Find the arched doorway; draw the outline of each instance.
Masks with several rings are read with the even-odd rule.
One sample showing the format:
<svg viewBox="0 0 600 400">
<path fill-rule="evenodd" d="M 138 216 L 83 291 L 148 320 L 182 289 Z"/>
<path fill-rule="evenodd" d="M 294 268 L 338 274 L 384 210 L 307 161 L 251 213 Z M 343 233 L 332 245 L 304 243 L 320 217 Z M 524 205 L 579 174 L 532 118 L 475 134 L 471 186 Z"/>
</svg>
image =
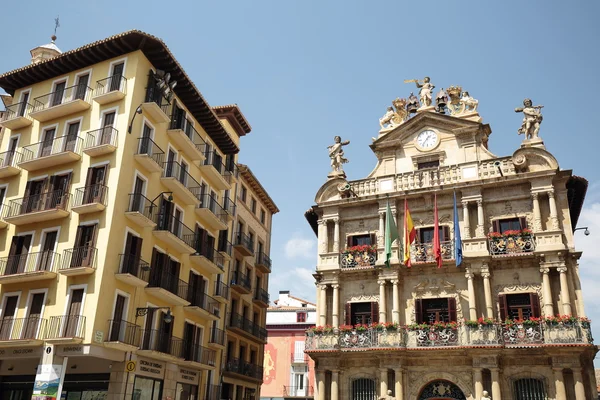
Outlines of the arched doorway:
<svg viewBox="0 0 600 400">
<path fill-rule="evenodd" d="M 467 400 L 464 394 L 458 386 L 453 383 L 449 381 L 443 380 L 437 380 L 430 382 L 422 389 L 420 394 L 417 400 Z"/>
<path fill-rule="evenodd" d="M 352 381 L 352 400 L 377 400 L 377 396 L 376 383 L 374 380 L 366 378 L 360 378 Z"/>
</svg>

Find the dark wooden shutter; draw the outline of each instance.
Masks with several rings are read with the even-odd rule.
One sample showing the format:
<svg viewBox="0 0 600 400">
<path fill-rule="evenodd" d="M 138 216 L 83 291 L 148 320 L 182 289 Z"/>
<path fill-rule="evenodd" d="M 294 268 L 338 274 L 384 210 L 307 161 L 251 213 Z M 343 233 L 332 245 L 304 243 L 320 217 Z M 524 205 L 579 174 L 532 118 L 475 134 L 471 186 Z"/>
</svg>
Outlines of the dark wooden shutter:
<svg viewBox="0 0 600 400">
<path fill-rule="evenodd" d="M 125 311 L 124 309 L 125 305 L 126 298 L 125 297 L 121 295 L 117 295 L 117 296 L 113 318 L 114 322 L 115 321 L 118 323 L 123 320 L 123 318 Z"/>
<path fill-rule="evenodd" d="M 141 254 L 142 248 L 143 239 L 139 237 L 135 237 L 134 246 L 132 247 L 132 251 L 135 256 L 135 259 L 138 260 L 141 258 Z"/>
<path fill-rule="evenodd" d="M 453 297 L 449 298 L 448 299 L 448 309 L 449 321 L 452 322 L 457 322 L 456 300 L 454 297 Z"/>
<path fill-rule="evenodd" d="M 519 217 L 520 230 L 525 229 L 529 226 L 527 226 L 527 221 L 525 217 Z"/>
<path fill-rule="evenodd" d="M 93 184 L 92 178 L 93 176 L 94 169 L 95 168 L 91 167 L 87 169 L 86 181 L 85 186 L 89 186 Z"/>
<path fill-rule="evenodd" d="M 370 245 L 373 246 L 377 244 L 376 234 L 372 233 L 371 235 L 370 233 Z M 380 233 L 383 234 L 383 233 L 384 232 Z"/>
<path fill-rule="evenodd" d="M 126 240 L 126 244 L 124 253 L 127 257 L 128 255 L 128 261 L 125 262 L 131 262 L 130 256 L 132 253 L 133 244 L 135 236 L 128 232 Z"/>
<path fill-rule="evenodd" d="M 451 240 L 449 226 L 442 226 L 440 238 L 440 241 L 447 241 Z"/>
<path fill-rule="evenodd" d="M 502 294 L 498 295 L 498 300 L 500 311 L 500 320 L 504 322 L 507 318 L 508 314 L 508 309 L 506 296 L 505 294 Z"/>
<path fill-rule="evenodd" d="M 371 302 L 371 322 L 378 322 L 379 320 L 379 303 L 377 302 Z"/>
<path fill-rule="evenodd" d="M 493 231 L 498 233 L 502 233 L 501 231 L 500 224 L 500 220 L 494 220 L 493 223 Z"/>
<path fill-rule="evenodd" d="M 351 303 L 346 303 L 345 306 L 345 324 L 348 325 L 352 325 L 351 316 Z"/>
<path fill-rule="evenodd" d="M 415 318 L 417 323 L 423 323 L 423 316 L 422 303 L 422 299 L 415 299 Z"/>
<path fill-rule="evenodd" d="M 348 236 L 347 239 L 347 247 L 352 247 L 353 243 L 352 239 L 354 238 L 352 236 Z"/>
<path fill-rule="evenodd" d="M 540 316 L 540 304 L 539 297 L 537 293 L 530 293 L 530 300 L 532 311 L 532 317 L 539 318 Z"/>
</svg>

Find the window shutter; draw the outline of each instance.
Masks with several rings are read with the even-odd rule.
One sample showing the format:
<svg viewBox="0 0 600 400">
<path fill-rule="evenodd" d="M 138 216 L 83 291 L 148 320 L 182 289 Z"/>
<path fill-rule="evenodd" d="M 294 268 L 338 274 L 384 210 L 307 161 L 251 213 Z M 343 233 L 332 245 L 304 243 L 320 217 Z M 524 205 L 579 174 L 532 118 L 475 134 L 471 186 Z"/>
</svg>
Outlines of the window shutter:
<svg viewBox="0 0 600 400">
<path fill-rule="evenodd" d="M 142 246 L 143 239 L 139 237 L 136 237 L 135 246 L 133 250 L 136 258 L 136 260 L 139 260 L 141 258 Z"/>
<path fill-rule="evenodd" d="M 457 322 L 456 300 L 454 297 L 453 297 L 449 298 L 448 299 L 448 309 L 449 321 L 452 322 Z"/>
<path fill-rule="evenodd" d="M 532 311 L 532 316 L 536 318 L 540 318 L 540 304 L 539 297 L 537 293 L 530 293 L 530 300 Z"/>
<path fill-rule="evenodd" d="M 377 244 L 376 234 L 372 233 L 371 235 L 370 233 L 370 245 L 372 246 Z M 383 236 L 384 234 L 384 232 L 379 233 Z"/>
<path fill-rule="evenodd" d="M 126 244 L 124 253 L 126 256 L 130 256 L 132 253 L 132 249 L 134 245 L 135 237 L 135 236 L 128 232 L 126 240 Z M 131 262 L 131 259 L 128 258 L 126 262 Z"/>
<path fill-rule="evenodd" d="M 350 246 L 351 248 L 353 244 L 352 240 L 353 238 L 352 236 L 348 236 L 347 239 L 347 245 L 348 249 Z"/>
<path fill-rule="evenodd" d="M 440 240 L 443 241 L 447 241 L 451 240 L 449 226 L 444 225 L 443 227 L 442 225 L 442 231 L 440 236 Z"/>
<path fill-rule="evenodd" d="M 378 322 L 379 320 L 379 303 L 377 302 L 371 302 L 371 322 Z"/>
<path fill-rule="evenodd" d="M 498 233 L 502 233 L 500 227 L 500 220 L 494 220 L 493 223 L 493 231 Z"/>
<path fill-rule="evenodd" d="M 422 299 L 415 299 L 415 318 L 417 323 L 423 323 L 422 301 Z"/>
<path fill-rule="evenodd" d="M 529 226 L 527 226 L 527 221 L 525 217 L 519 217 L 520 230 L 525 229 Z"/>
<path fill-rule="evenodd" d="M 345 306 L 345 324 L 348 325 L 352 325 L 351 316 L 351 303 L 346 303 Z"/>
<path fill-rule="evenodd" d="M 505 294 L 502 294 L 498 295 L 498 301 L 500 309 L 500 320 L 504 322 L 507 318 L 508 314 L 508 309 L 506 296 Z"/>
</svg>

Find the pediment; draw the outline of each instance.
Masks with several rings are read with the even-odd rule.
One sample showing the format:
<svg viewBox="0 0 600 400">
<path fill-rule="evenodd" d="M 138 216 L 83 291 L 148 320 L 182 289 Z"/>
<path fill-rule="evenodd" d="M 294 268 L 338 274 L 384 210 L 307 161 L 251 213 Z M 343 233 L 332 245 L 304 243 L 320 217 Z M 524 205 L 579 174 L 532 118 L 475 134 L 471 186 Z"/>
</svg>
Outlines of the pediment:
<svg viewBox="0 0 600 400">
<path fill-rule="evenodd" d="M 516 170 L 520 172 L 528 172 L 549 171 L 547 170 L 555 171 L 559 169 L 559 164 L 555 157 L 544 148 L 536 147 L 524 146 L 514 152 L 512 159 Z"/>
</svg>

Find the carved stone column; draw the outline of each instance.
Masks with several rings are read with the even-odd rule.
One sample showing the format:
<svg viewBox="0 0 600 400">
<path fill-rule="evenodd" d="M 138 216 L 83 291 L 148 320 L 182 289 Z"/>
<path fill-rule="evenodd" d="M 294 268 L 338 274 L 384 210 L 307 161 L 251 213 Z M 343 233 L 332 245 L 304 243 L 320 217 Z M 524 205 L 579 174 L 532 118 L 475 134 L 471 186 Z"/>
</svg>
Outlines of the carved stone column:
<svg viewBox="0 0 600 400">
<path fill-rule="evenodd" d="M 385 289 L 386 281 L 384 280 L 379 280 L 378 283 L 380 287 L 379 293 L 380 291 L 379 308 L 379 322 L 384 324 L 387 320 L 386 319 L 386 293 Z"/>
<path fill-rule="evenodd" d="M 317 394 L 317 399 L 320 400 L 326 400 L 325 395 L 326 395 L 325 382 L 325 371 L 317 370 L 316 375 L 318 393 Z"/>
<path fill-rule="evenodd" d="M 387 395 L 388 386 L 387 382 L 388 376 L 388 369 L 386 368 L 380 368 L 380 396 L 378 397 L 383 397 L 384 399 Z"/>
<path fill-rule="evenodd" d="M 490 273 L 488 269 L 484 268 L 481 274 L 483 279 L 484 293 L 485 297 L 486 315 L 489 318 L 493 318 L 493 304 L 491 288 L 490 279 Z"/>
<path fill-rule="evenodd" d="M 339 327 L 339 308 L 340 310 L 339 303 L 339 289 L 340 285 L 338 284 L 334 284 L 332 285 L 333 291 L 333 296 L 332 323 L 334 327 Z"/>
<path fill-rule="evenodd" d="M 339 218 L 334 218 L 334 237 L 333 248 L 333 252 L 339 253 L 340 249 L 339 250 L 340 244 L 340 239 L 339 222 Z"/>
<path fill-rule="evenodd" d="M 475 398 L 480 400 L 483 394 L 483 384 L 482 369 L 480 368 L 474 368 L 473 370 L 473 374 L 475 393 Z"/>
<path fill-rule="evenodd" d="M 585 400 L 585 392 L 582 372 L 580 368 L 572 368 L 575 385 L 575 399 L 578 400 Z"/>
<path fill-rule="evenodd" d="M 551 289 L 549 275 L 549 267 L 541 267 L 540 271 L 542 274 L 542 283 L 543 305 L 544 315 L 549 316 L 554 315 L 553 310 Z"/>
<path fill-rule="evenodd" d="M 483 237 L 485 236 L 484 229 L 485 223 L 484 219 L 483 200 L 478 198 L 477 202 L 478 214 L 478 223 L 477 228 L 476 237 Z"/>
<path fill-rule="evenodd" d="M 570 265 L 571 273 L 571 280 L 569 281 L 573 286 L 576 302 L 577 312 L 578 316 L 584 317 L 586 316 L 585 311 L 583 300 L 581 284 L 579 276 L 579 270 L 578 266 L 577 257 L 573 255 L 573 259 Z"/>
<path fill-rule="evenodd" d="M 474 275 L 469 269 L 465 274 L 466 280 L 467 278 L 468 292 L 469 313 L 469 317 L 472 321 L 477 319 L 476 305 L 474 285 L 473 281 Z"/>
<path fill-rule="evenodd" d="M 492 384 L 492 391 L 491 395 L 493 400 L 501 400 L 501 391 L 500 372 L 499 368 L 490 368 Z"/>
<path fill-rule="evenodd" d="M 320 287 L 321 291 L 320 296 L 320 304 L 319 321 L 319 325 L 323 326 L 326 325 L 326 318 L 327 304 L 326 297 L 327 285 L 325 284 L 321 284 Z"/>
<path fill-rule="evenodd" d="M 569 289 L 567 273 L 567 266 L 562 266 L 557 268 L 560 275 L 560 295 L 563 306 L 563 313 L 567 315 L 572 315 L 572 310 Z"/>
<path fill-rule="evenodd" d="M 468 202 L 463 200 L 462 204 L 463 208 L 463 215 L 464 231 L 464 235 L 463 235 L 465 239 L 469 239 L 470 237 L 470 219 L 468 207 Z"/>
<path fill-rule="evenodd" d="M 331 391 L 331 400 L 338 400 L 339 398 L 339 371 L 337 370 L 332 370 Z"/>
<path fill-rule="evenodd" d="M 318 240 L 319 254 L 325 253 L 328 252 L 328 244 L 327 225 L 327 221 L 322 219 L 318 221 Z"/>
<path fill-rule="evenodd" d="M 385 223 L 384 221 L 385 211 L 379 211 L 379 229 L 377 237 L 378 239 L 378 246 L 383 246 L 384 244 L 384 235 Z"/>
<path fill-rule="evenodd" d="M 566 390 L 564 382 L 563 369 L 561 368 L 553 368 L 554 377 L 556 394 L 556 400 L 567 400 L 566 394 Z"/>
<path fill-rule="evenodd" d="M 552 190 L 548 192 L 549 204 L 550 212 L 550 216 L 552 228 L 554 230 L 558 230 L 559 228 L 558 214 L 557 209 L 555 197 L 555 194 L 553 190 Z"/>
<path fill-rule="evenodd" d="M 399 284 L 399 280 L 396 279 L 391 281 L 393 289 L 393 293 L 392 316 L 392 322 L 396 323 L 400 323 L 400 301 Z"/>
<path fill-rule="evenodd" d="M 535 192 L 530 195 L 532 195 L 533 205 L 533 216 L 534 214 L 533 223 L 533 230 L 534 232 L 538 232 L 542 231 L 541 218 L 541 214 L 539 200 L 539 193 Z"/>
<path fill-rule="evenodd" d="M 401 368 L 396 368 L 395 371 L 395 400 L 404 400 L 403 381 L 403 374 L 404 370 Z"/>
</svg>

